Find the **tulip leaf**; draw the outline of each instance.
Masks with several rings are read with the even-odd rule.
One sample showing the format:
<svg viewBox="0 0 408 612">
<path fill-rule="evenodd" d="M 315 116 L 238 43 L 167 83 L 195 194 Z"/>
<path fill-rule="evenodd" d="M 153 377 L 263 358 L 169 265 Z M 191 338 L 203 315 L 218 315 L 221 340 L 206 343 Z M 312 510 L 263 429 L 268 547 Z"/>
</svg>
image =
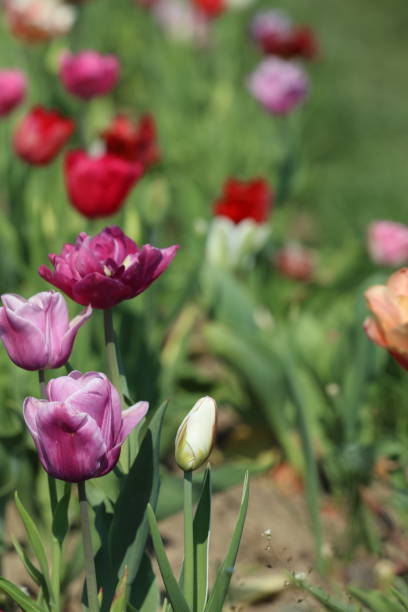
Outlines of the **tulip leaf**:
<svg viewBox="0 0 408 612">
<path fill-rule="evenodd" d="M 0 578 L 0 590 L 10 597 L 24 612 L 45 612 L 46 609 L 38 604 L 30 598 L 18 587 L 4 578 Z"/>
<path fill-rule="evenodd" d="M 374 590 L 368 591 L 354 587 L 350 587 L 349 590 L 352 595 L 362 603 L 368 607 L 371 612 L 393 612 L 406 612 L 407 608 L 403 605 L 387 596 L 386 594 Z"/>
<path fill-rule="evenodd" d="M 68 492 L 59 500 L 55 508 L 52 525 L 52 532 L 54 536 L 61 545 L 65 537 L 68 532 L 69 527 L 68 514 L 68 508 L 70 500 L 71 492 L 71 486 Z"/>
<path fill-rule="evenodd" d="M 182 592 L 173 573 L 166 554 L 164 548 L 152 506 L 149 504 L 147 508 L 147 515 L 154 548 L 161 574 L 166 590 L 167 596 L 172 606 L 174 611 L 181 612 L 191 612 Z"/>
<path fill-rule="evenodd" d="M 24 507 L 18 496 L 17 491 L 15 494 L 15 502 L 26 531 L 30 545 L 38 561 L 40 568 L 45 580 L 50 594 L 53 592 L 49 573 L 49 566 L 46 552 L 38 529 L 33 520 Z"/>
<path fill-rule="evenodd" d="M 154 573 L 152 567 L 150 557 L 145 553 L 142 559 L 137 576 L 133 583 L 130 598 L 135 609 L 139 612 L 151 612 L 159 609 L 160 601 L 160 590 Z M 142 584 L 144 588 L 140 588 Z"/>
<path fill-rule="evenodd" d="M 32 579 L 36 584 L 42 588 L 43 592 L 47 595 L 47 586 L 43 575 L 33 564 L 17 540 L 13 536 L 12 541 L 13 545 L 17 553 L 27 572 Z"/>
<path fill-rule="evenodd" d="M 118 584 L 112 604 L 109 612 L 126 612 L 127 591 L 127 587 L 128 573 L 126 567 L 121 579 Z"/>
<path fill-rule="evenodd" d="M 404 606 L 407 611 L 408 609 L 408 597 L 402 593 L 394 586 L 390 588 L 390 591 L 399 602 Z"/>
<path fill-rule="evenodd" d="M 116 577 L 121 577 L 126 566 L 128 570 L 128 585 L 132 584 L 136 577 L 144 554 L 148 532 L 148 525 L 145 512 L 148 503 L 155 507 L 157 503 L 159 488 L 159 452 L 161 428 L 167 403 L 164 403 L 155 413 L 150 423 L 143 440 L 137 457 L 123 481 L 121 491 L 114 508 L 114 512 L 108 535 L 111 569 L 111 576 Z M 110 597 L 108 588 L 104 584 L 104 606 Z"/>
<path fill-rule="evenodd" d="M 319 587 L 314 586 L 296 578 L 295 576 L 292 576 L 291 579 L 294 585 L 306 591 L 312 595 L 319 603 L 323 604 L 326 609 L 331 612 L 360 612 L 359 608 L 353 605 L 336 601 Z"/>
<path fill-rule="evenodd" d="M 193 523 L 194 561 L 194 572 L 195 570 L 194 582 L 196 586 L 195 599 L 195 611 L 200 612 L 204 611 L 208 593 L 208 553 L 210 529 L 211 509 L 211 475 L 210 468 L 206 469 L 200 498 L 196 510 Z"/>
<path fill-rule="evenodd" d="M 224 603 L 228 590 L 232 575 L 234 571 L 236 559 L 242 535 L 248 507 L 249 495 L 249 476 L 247 471 L 244 481 L 241 504 L 237 521 L 228 551 L 224 561 L 217 573 L 216 580 L 209 599 L 205 608 L 205 612 L 222 612 Z"/>
</svg>

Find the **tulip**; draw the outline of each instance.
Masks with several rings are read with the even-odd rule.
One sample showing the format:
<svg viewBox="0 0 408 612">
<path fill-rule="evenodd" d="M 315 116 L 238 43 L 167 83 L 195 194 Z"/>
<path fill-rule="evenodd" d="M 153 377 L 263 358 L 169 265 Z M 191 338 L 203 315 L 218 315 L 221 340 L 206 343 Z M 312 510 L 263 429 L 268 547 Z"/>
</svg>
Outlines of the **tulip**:
<svg viewBox="0 0 408 612">
<path fill-rule="evenodd" d="M 311 29 L 306 27 L 293 27 L 291 20 L 282 12 L 274 10 L 267 10 L 257 14 L 253 20 L 251 26 L 251 33 L 254 39 L 264 52 L 270 54 L 284 58 L 288 58 L 299 56 L 307 59 L 311 59 L 317 54 L 318 48 L 317 42 Z"/>
<path fill-rule="evenodd" d="M 65 181 L 70 201 L 74 208 L 83 215 L 89 218 L 109 216 L 117 212 L 123 203 L 134 184 L 142 174 L 143 168 L 139 162 L 131 163 L 115 155 L 105 154 L 98 157 L 93 157 L 81 150 L 69 151 L 65 157 L 64 170 Z"/>
<path fill-rule="evenodd" d="M 70 482 L 82 482 L 88 479 L 102 476 L 112 470 L 118 461 L 122 445 L 129 434 L 145 415 L 148 408 L 148 402 L 139 402 L 126 410 L 121 412 L 119 393 L 103 373 L 91 372 L 83 374 L 73 370 L 69 375 L 53 379 L 47 385 L 48 401 L 29 397 L 24 400 L 24 418 L 36 445 L 40 460 L 45 470 L 53 477 Z"/>
<path fill-rule="evenodd" d="M 251 219 L 258 223 L 264 223 L 267 219 L 270 212 L 272 201 L 272 195 L 266 181 L 262 179 L 256 179 L 246 182 L 231 178 L 224 185 L 222 197 L 216 201 L 214 208 L 214 215 L 226 217 L 235 223 L 239 223 L 245 219 Z"/>
<path fill-rule="evenodd" d="M 44 279 L 59 288 L 75 301 L 83 305 L 91 304 L 94 308 L 107 309 L 124 300 L 133 298 L 148 288 L 152 282 L 162 274 L 174 257 L 178 246 L 173 246 L 163 249 L 156 248 L 148 244 L 140 248 L 116 226 L 106 228 L 93 238 L 84 233 L 78 235 L 75 245 L 65 243 L 61 255 L 50 254 L 49 258 L 54 268 L 53 272 L 44 265 L 40 266 L 39 273 Z"/>
<path fill-rule="evenodd" d="M 60 77 L 64 85 L 69 92 L 83 99 L 88 99 L 108 93 L 115 85 L 117 81 L 119 73 L 119 63 L 116 57 L 112 55 L 103 55 L 91 50 L 87 50 L 75 55 L 68 53 L 64 54 L 61 61 L 60 70 Z"/>
<path fill-rule="evenodd" d="M 157 0 L 152 7 L 153 13 L 156 20 L 161 29 L 172 39 L 178 41 L 195 43 L 198 45 L 204 45 L 207 43 L 209 30 L 208 20 L 201 11 L 198 11 L 195 6 L 183 0 Z"/>
<path fill-rule="evenodd" d="M 308 79 L 301 67 L 293 63 L 274 57 L 269 57 L 261 62 L 257 68 L 250 76 L 248 83 L 249 90 L 252 94 L 268 112 L 278 115 L 285 115 L 290 112 L 304 100 L 308 92 Z"/>
<path fill-rule="evenodd" d="M 375 221 L 370 224 L 368 228 L 368 247 L 369 253 L 373 261 L 378 264 L 388 266 L 398 266 L 408 262 L 408 227 L 402 224 L 389 221 Z"/>
<path fill-rule="evenodd" d="M 74 122 L 70 119 L 62 117 L 58 112 L 47 110 L 39 106 L 32 109 L 22 120 L 15 131 L 14 138 L 14 148 L 17 155 L 25 161 L 34 165 L 42 165 L 47 164 L 55 158 L 64 146 L 71 136 L 74 130 Z"/>
<path fill-rule="evenodd" d="M 13 69 L 9 69 L 5 70 L 0 70 L 0 117 L 7 115 L 23 101 L 26 93 L 26 81 L 24 73 L 19 70 Z"/>
<path fill-rule="evenodd" d="M 75 338 L 79 329 L 91 316 L 93 310 L 89 306 L 79 315 L 70 322 L 66 303 L 62 295 L 51 291 L 38 293 L 27 300 L 16 294 L 5 294 L 1 297 L 3 305 L 0 309 L 0 338 L 11 360 L 20 367 L 27 370 L 36 370 L 52 368 L 57 368 L 66 363 L 70 356 Z"/>
<path fill-rule="evenodd" d="M 313 255 L 310 251 L 297 244 L 287 244 L 276 252 L 275 259 L 276 266 L 281 274 L 294 280 L 306 282 L 311 281 L 313 277 L 315 269 L 315 263 Z"/>
<path fill-rule="evenodd" d="M 124 115 L 118 115 L 113 121 L 109 128 L 102 133 L 101 136 L 105 143 L 106 151 L 111 154 L 118 156 L 130 162 L 140 162 L 145 169 L 156 162 L 160 157 L 160 153 L 157 147 L 156 140 L 156 129 L 154 119 L 151 115 L 147 114 L 141 117 L 138 123 L 134 123 L 129 118 Z"/>
<path fill-rule="evenodd" d="M 385 286 L 381 285 L 374 286 L 368 289 L 365 294 L 369 308 L 374 316 L 365 320 L 364 328 L 369 338 L 378 345 L 386 348 L 402 367 L 408 370 L 408 268 L 404 268 L 391 275 Z"/>
<path fill-rule="evenodd" d="M 51 40 L 52 38 L 66 34 L 71 29 L 76 17 L 76 10 L 69 6 L 59 0 L 4 0 L 5 13 L 8 24 L 13 34 L 18 38 L 28 43 L 33 43 Z"/>
<path fill-rule="evenodd" d="M 178 466 L 185 471 L 190 471 L 198 469 L 208 458 L 210 454 L 215 441 L 216 432 L 217 410 L 215 399 L 207 396 L 198 400 L 182 422 L 177 432 L 175 443 L 175 456 Z"/>
<path fill-rule="evenodd" d="M 208 19 L 214 18 L 220 15 L 225 9 L 225 0 L 192 0 L 193 5 Z"/>
</svg>

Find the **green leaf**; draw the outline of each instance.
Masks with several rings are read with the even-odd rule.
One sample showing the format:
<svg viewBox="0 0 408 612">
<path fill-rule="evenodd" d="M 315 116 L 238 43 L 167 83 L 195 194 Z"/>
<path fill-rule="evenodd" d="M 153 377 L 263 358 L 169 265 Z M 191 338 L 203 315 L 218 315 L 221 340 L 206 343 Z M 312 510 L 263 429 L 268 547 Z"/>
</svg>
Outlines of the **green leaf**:
<svg viewBox="0 0 408 612">
<path fill-rule="evenodd" d="M 37 585 L 41 587 L 44 593 L 47 594 L 47 586 L 43 575 L 33 564 L 17 540 L 13 536 L 12 541 L 13 545 L 17 553 L 27 572 L 32 579 Z"/>
<path fill-rule="evenodd" d="M 44 612 L 47 608 L 42 607 L 35 602 L 31 599 L 18 587 L 4 578 L 0 578 L 0 589 L 14 601 L 18 605 L 19 605 L 24 612 Z"/>
<path fill-rule="evenodd" d="M 182 612 L 191 612 L 173 573 L 166 554 L 164 548 L 153 509 L 149 504 L 147 508 L 147 515 L 153 542 L 155 552 L 164 584 L 166 588 L 167 596 L 173 608 L 173 611 Z"/>
<path fill-rule="evenodd" d="M 223 607 L 235 565 L 248 507 L 249 495 L 249 477 L 247 472 L 246 474 L 243 487 L 242 499 L 239 514 L 227 555 L 217 574 L 216 580 L 207 604 L 205 608 L 205 612 L 222 612 Z"/>
<path fill-rule="evenodd" d="M 408 597 L 402 593 L 394 586 L 390 588 L 390 591 L 399 602 L 403 605 L 405 610 L 408 610 Z"/>
<path fill-rule="evenodd" d="M 297 587 L 306 591 L 312 595 L 316 600 L 325 606 L 325 608 L 331 612 L 361 612 L 361 610 L 355 606 L 340 602 L 336 601 L 320 588 L 309 584 L 291 575 L 291 580 Z"/>
<path fill-rule="evenodd" d="M 194 580 L 196 590 L 195 593 L 195 611 L 200 612 L 205 608 L 208 592 L 208 552 L 210 529 L 211 507 L 211 475 L 210 468 L 207 468 L 204 478 L 201 495 L 196 510 L 193 523 L 194 561 L 194 569 L 195 573 Z"/>
<path fill-rule="evenodd" d="M 49 573 L 49 567 L 47 555 L 42 540 L 42 538 L 32 518 L 25 509 L 16 491 L 15 496 L 15 500 L 16 506 L 24 525 L 28 538 L 31 547 L 39 564 L 40 568 L 45 580 L 50 594 L 53 592 Z"/>
<path fill-rule="evenodd" d="M 374 590 L 368 591 L 354 587 L 350 587 L 349 590 L 351 594 L 368 607 L 371 612 L 406 612 L 406 608 L 396 601 L 391 599 L 384 594 Z"/>
<path fill-rule="evenodd" d="M 59 500 L 55 508 L 52 525 L 52 532 L 54 536 L 61 545 L 63 541 L 68 532 L 69 527 L 68 514 L 68 509 L 70 500 L 71 492 L 71 486 L 68 492 Z"/>
<path fill-rule="evenodd" d="M 124 568 L 128 567 L 128 585 L 132 584 L 136 577 L 145 549 L 148 532 L 148 525 L 145 512 L 148 503 L 155 507 L 157 503 L 159 488 L 159 453 L 161 429 L 167 404 L 165 402 L 155 413 L 148 428 L 137 457 L 128 474 L 123 480 L 122 488 L 114 509 L 113 519 L 110 525 L 108 538 L 111 567 L 110 575 L 114 581 L 123 574 Z M 104 607 L 108 604 L 115 586 L 110 589 L 103 579 L 104 585 Z"/>
<path fill-rule="evenodd" d="M 149 556 L 145 553 L 142 559 L 137 576 L 133 583 L 130 596 L 133 605 L 138 612 L 155 612 L 159 609 L 160 601 L 160 591 L 152 566 Z"/>
<path fill-rule="evenodd" d="M 125 612 L 127 605 L 126 606 L 127 598 L 127 586 L 128 574 L 126 567 L 121 579 L 118 584 L 112 604 L 109 612 Z"/>
</svg>

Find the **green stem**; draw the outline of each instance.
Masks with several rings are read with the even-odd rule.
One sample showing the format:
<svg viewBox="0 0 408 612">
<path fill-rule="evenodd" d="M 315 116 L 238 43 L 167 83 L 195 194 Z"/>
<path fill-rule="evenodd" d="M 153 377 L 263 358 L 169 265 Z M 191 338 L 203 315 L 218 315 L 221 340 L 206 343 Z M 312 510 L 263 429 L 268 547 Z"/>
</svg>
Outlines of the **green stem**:
<svg viewBox="0 0 408 612">
<path fill-rule="evenodd" d="M 119 393 L 129 396 L 126 379 L 121 361 L 117 339 L 113 324 L 113 313 L 112 309 L 106 309 L 103 311 L 104 315 L 104 328 L 107 365 L 109 376 L 113 384 L 117 389 Z"/>
<path fill-rule="evenodd" d="M 183 588 L 186 601 L 191 610 L 193 610 L 194 602 L 194 558 L 193 535 L 193 504 L 192 493 L 193 489 L 192 484 L 192 471 L 186 471 L 184 474 L 184 575 Z"/>
<path fill-rule="evenodd" d="M 92 546 L 91 533 L 88 509 L 88 503 L 86 493 L 85 482 L 78 482 L 78 489 L 80 509 L 80 516 L 81 530 L 83 542 L 87 591 L 88 603 L 88 608 L 89 612 L 99 612 L 99 606 L 97 588 L 96 574 Z"/>
</svg>

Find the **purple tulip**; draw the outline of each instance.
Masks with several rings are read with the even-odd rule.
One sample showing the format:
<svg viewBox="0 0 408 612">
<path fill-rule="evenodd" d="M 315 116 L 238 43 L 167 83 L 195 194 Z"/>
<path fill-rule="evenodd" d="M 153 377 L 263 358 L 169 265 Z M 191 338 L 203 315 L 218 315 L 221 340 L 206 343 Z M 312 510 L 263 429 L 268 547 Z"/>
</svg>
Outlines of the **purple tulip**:
<svg viewBox="0 0 408 612">
<path fill-rule="evenodd" d="M 116 57 L 112 55 L 103 55 L 91 50 L 87 50 L 75 55 L 68 53 L 64 54 L 61 61 L 60 70 L 60 76 L 64 85 L 69 92 L 83 99 L 88 99 L 108 93 L 115 85 L 117 81 L 119 73 L 119 63 Z"/>
<path fill-rule="evenodd" d="M 103 476 L 114 468 L 119 458 L 122 444 L 129 434 L 145 415 L 148 409 L 148 402 L 139 402 L 125 411 L 121 411 L 119 393 L 103 373 L 91 372 L 83 374 L 73 370 L 69 375 L 53 379 L 47 385 L 48 400 L 41 400 L 31 397 L 26 398 L 24 402 L 24 418 L 36 445 L 41 463 L 46 471 L 55 478 L 71 482 L 81 482 L 91 478 Z"/>
<path fill-rule="evenodd" d="M 89 305 L 84 311 L 70 322 L 66 302 L 61 294 L 52 291 L 38 293 L 27 300 L 17 294 L 5 294 L 1 296 L 3 305 L 0 309 L 0 338 L 3 343 L 10 358 L 15 364 L 27 370 L 35 370 L 61 367 L 69 358 L 77 332 L 82 325 L 92 315 L 92 309 Z"/>
<path fill-rule="evenodd" d="M 287 114 L 303 101 L 308 92 L 308 79 L 301 67 L 291 62 L 274 57 L 269 57 L 261 62 L 257 68 L 250 76 L 248 83 L 249 89 L 254 96 L 268 112 L 278 115 L 283 115 Z"/>
<path fill-rule="evenodd" d="M 26 80 L 24 75 L 20 70 L 12 69 L 0 70 L 0 117 L 7 115 L 17 106 L 21 103 L 25 96 L 26 90 Z"/>
<path fill-rule="evenodd" d="M 148 244 L 140 248 L 116 226 L 106 228 L 95 237 L 91 237 L 84 233 L 79 234 L 75 245 L 65 243 L 61 255 L 50 254 L 49 258 L 55 269 L 53 272 L 44 265 L 40 266 L 39 273 L 43 278 L 66 293 L 72 299 L 82 305 L 91 304 L 94 308 L 107 309 L 124 300 L 132 298 L 144 291 L 168 266 L 176 254 L 177 246 L 173 246 L 163 249 L 156 248 Z"/>
</svg>

